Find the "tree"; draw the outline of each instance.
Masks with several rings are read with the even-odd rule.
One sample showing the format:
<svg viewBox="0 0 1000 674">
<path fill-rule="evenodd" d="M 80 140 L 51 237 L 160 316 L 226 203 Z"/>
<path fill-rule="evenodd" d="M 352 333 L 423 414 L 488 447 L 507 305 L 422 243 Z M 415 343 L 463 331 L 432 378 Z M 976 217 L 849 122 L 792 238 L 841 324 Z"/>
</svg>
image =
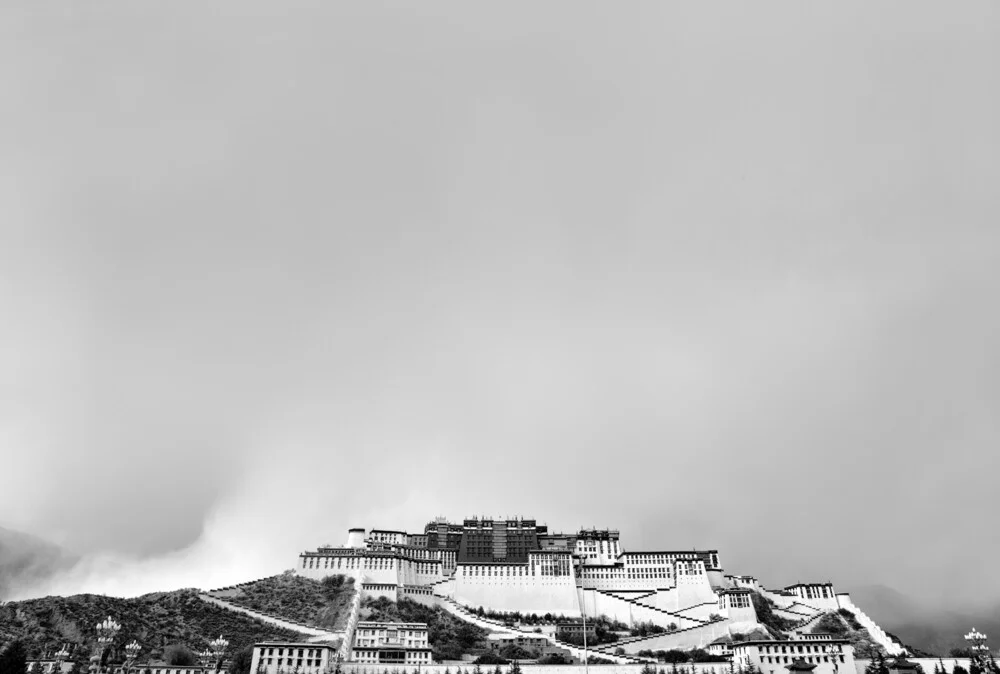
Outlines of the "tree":
<svg viewBox="0 0 1000 674">
<path fill-rule="evenodd" d="M 676 664 L 682 662 L 688 662 L 688 654 L 683 651 L 673 649 L 663 653 L 663 658 L 664 662 L 675 664 L 674 671 L 676 671 Z"/>
<path fill-rule="evenodd" d="M 166 664 L 178 666 L 193 666 L 197 664 L 197 657 L 193 651 L 183 644 L 171 644 L 165 648 L 163 658 Z"/>
<path fill-rule="evenodd" d="M 508 674 L 522 674 L 522 670 L 516 658 L 509 669 Z"/>
<path fill-rule="evenodd" d="M 250 674 L 253 655 L 253 646 L 248 646 L 236 652 L 233 656 L 229 669 L 229 674 Z"/>
<path fill-rule="evenodd" d="M 952 671 L 952 674 L 968 674 L 967 670 L 959 664 L 956 663 Z"/>
<path fill-rule="evenodd" d="M 19 640 L 14 640 L 3 647 L 0 651 L 0 674 L 26 674 L 26 667 L 27 655 L 23 643 Z"/>
</svg>

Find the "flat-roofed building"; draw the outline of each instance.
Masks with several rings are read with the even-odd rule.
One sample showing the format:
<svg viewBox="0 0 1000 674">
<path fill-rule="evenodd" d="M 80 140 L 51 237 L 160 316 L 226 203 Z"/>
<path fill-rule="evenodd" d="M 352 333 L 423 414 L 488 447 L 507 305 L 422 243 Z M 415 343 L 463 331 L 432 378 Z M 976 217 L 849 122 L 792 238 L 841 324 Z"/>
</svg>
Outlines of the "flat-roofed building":
<svg viewBox="0 0 1000 674">
<path fill-rule="evenodd" d="M 371 664 L 431 664 L 431 650 L 428 639 L 427 623 L 376 622 L 372 621 L 359 621 L 355 629 L 353 646 L 351 658 L 352 662 Z"/>
<path fill-rule="evenodd" d="M 321 674 L 336 663 L 339 648 L 337 646 L 304 642 L 288 642 L 275 641 L 271 642 L 262 642 L 254 645 L 250 672 L 254 674 L 273 674 L 297 671 L 303 674 Z M 167 667 L 163 674 L 168 674 L 170 670 L 175 668 Z"/>
<path fill-rule="evenodd" d="M 835 638 L 831 635 L 812 634 L 805 638 L 783 641 L 750 641 L 733 643 L 733 666 L 745 670 L 755 666 L 764 674 L 783 674 L 788 666 L 798 661 L 806 665 L 813 665 L 816 674 L 854 674 L 856 670 L 853 647 L 848 640 Z"/>
</svg>

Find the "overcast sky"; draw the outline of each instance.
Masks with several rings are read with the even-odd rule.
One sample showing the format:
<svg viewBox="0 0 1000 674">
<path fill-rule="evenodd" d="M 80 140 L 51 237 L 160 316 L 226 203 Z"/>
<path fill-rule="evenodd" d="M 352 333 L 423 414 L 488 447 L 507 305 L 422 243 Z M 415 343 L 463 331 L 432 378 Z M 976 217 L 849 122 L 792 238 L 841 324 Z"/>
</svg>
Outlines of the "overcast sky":
<svg viewBox="0 0 1000 674">
<path fill-rule="evenodd" d="M 994 2 L 634 2 L 374 3 L 140 2 L 4 2 L 0 15 L 0 525 L 37 534 L 89 556 L 78 573 L 61 578 L 58 591 L 140 592 L 186 585 L 208 587 L 282 571 L 304 547 L 343 542 L 347 526 L 421 528 L 432 516 L 517 515 L 536 517 L 556 529 L 618 527 L 626 550 L 718 547 L 727 572 L 757 575 L 767 586 L 831 578 L 840 590 L 879 582 L 906 592 L 1000 601 L 997 522 L 1000 427 L 1000 5 Z"/>
</svg>

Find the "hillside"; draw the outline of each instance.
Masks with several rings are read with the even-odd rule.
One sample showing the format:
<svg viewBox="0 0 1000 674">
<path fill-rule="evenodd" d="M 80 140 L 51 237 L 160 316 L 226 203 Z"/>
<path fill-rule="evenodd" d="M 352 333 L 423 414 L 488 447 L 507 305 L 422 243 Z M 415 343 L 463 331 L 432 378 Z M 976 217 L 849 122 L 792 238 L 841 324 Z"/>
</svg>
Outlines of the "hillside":
<svg viewBox="0 0 1000 674">
<path fill-rule="evenodd" d="M 276 615 L 301 623 L 335 631 L 344 629 L 348 616 L 350 604 L 355 591 L 353 578 L 346 578 L 342 575 L 327 576 L 321 582 L 287 572 L 283 574 L 211 592 L 213 595 L 237 605 L 264 613 Z"/>
<path fill-rule="evenodd" d="M 72 567 L 78 560 L 77 556 L 52 543 L 24 533 L 0 527 L 0 600 L 6 599 L 15 593 L 48 579 L 60 571 Z"/>
<path fill-rule="evenodd" d="M 1000 635 L 1000 606 L 984 611 L 949 610 L 933 604 L 920 603 L 892 588 L 882 585 L 871 585 L 852 589 L 852 596 L 883 629 L 895 635 L 905 643 L 927 652 L 946 657 L 951 649 L 968 647 L 963 637 L 973 626 L 989 635 Z"/>
<path fill-rule="evenodd" d="M 181 590 L 173 592 L 148 594 L 137 598 L 125 599 L 94 595 L 77 595 L 69 597 L 53 597 L 6 603 L 0 607 L 0 642 L 15 638 L 22 638 L 31 657 L 56 650 L 64 643 L 72 646 L 76 658 L 86 659 L 95 641 L 94 625 L 110 615 L 122 625 L 112 656 L 114 662 L 123 660 L 122 647 L 134 638 L 143 646 L 140 662 L 160 657 L 165 646 L 175 643 L 184 644 L 197 652 L 205 648 L 210 641 L 221 634 L 230 641 L 230 652 L 258 641 L 272 639 L 294 640 L 303 638 L 300 634 L 259 622 L 245 615 L 214 606 L 198 599 L 196 590 Z"/>
</svg>

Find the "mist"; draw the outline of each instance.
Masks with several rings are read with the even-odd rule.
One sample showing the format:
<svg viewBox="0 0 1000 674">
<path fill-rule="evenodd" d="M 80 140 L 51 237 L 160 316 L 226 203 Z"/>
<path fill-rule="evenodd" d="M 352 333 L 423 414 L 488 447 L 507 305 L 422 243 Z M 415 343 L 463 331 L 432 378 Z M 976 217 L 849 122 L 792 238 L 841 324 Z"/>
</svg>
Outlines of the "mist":
<svg viewBox="0 0 1000 674">
<path fill-rule="evenodd" d="M 306 548 L 341 543 L 351 525 L 419 530 L 434 516 L 523 515 L 568 532 L 581 526 L 618 527 L 625 550 L 717 548 L 727 572 L 757 575 L 767 586 L 831 579 L 839 589 L 882 583 L 918 599 L 964 606 L 997 604 L 1000 585 L 989 563 L 1000 551 L 988 514 L 996 512 L 1000 398 L 1000 319 L 994 308 L 1000 277 L 1000 131 L 1000 27 L 995 2 L 691 4 L 508 3 L 495 9 L 461 3 L 270 6 L 252 2 L 159 6 L 109 1 L 98 5 L 7 3 L 0 10 L 0 291 L 0 525 L 41 536 L 84 556 L 73 570 L 13 597 L 93 592 L 126 596 L 181 587 L 213 587 L 281 572 Z"/>
</svg>

